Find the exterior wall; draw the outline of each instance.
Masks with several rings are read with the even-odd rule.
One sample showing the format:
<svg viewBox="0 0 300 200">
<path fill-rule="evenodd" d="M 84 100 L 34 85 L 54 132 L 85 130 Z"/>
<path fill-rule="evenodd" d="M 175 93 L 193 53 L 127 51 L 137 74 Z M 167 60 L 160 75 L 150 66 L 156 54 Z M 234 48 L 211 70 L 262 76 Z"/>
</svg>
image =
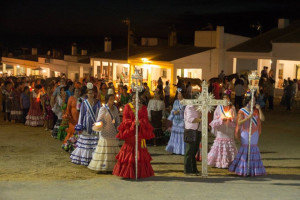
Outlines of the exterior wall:
<svg viewBox="0 0 300 200">
<path fill-rule="evenodd" d="M 250 38 L 237 35 L 236 35 L 225 33 L 224 36 L 224 48 L 227 49 L 231 48 L 250 39 Z"/>
<path fill-rule="evenodd" d="M 194 38 L 195 36 L 194 42 L 194 46 L 199 47 L 216 47 L 216 31 L 195 31 L 195 33 Z"/>
<path fill-rule="evenodd" d="M 273 43 L 273 57 L 277 57 L 281 59 L 288 60 L 300 60 L 300 43 Z"/>
<path fill-rule="evenodd" d="M 202 79 L 208 80 L 209 79 L 218 75 L 218 66 L 216 60 L 217 50 L 209 50 L 211 51 L 207 51 L 189 56 L 179 59 L 175 60 L 171 62 L 174 66 L 173 80 L 176 80 L 177 72 L 176 74 L 177 69 L 186 69 L 190 68 L 191 69 L 202 69 Z"/>
</svg>

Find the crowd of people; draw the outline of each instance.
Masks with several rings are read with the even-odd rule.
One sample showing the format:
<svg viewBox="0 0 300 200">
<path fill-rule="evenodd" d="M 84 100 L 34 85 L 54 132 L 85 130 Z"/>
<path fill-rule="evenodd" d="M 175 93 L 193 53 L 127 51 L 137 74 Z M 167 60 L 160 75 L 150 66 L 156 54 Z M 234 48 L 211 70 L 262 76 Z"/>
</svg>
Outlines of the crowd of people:
<svg viewBox="0 0 300 200">
<path fill-rule="evenodd" d="M 165 128 L 171 132 L 165 150 L 173 154 L 184 155 L 184 173 L 190 175 L 198 174 L 196 162 L 199 151 L 202 125 L 201 111 L 197 111 L 195 106 L 185 106 L 180 102 L 185 98 L 193 98 L 191 83 L 185 83 L 178 77 L 175 100 L 171 103 L 170 94 L 170 86 L 168 81 L 164 84 L 160 79 L 152 97 L 147 83 L 143 83 L 144 87 L 142 92 L 137 93 L 128 90 L 128 86 L 120 84 L 115 88 L 114 84 L 89 77 L 80 82 L 74 82 L 63 77 L 49 80 L 38 79 L 32 80 L 24 78 L 8 78 L 2 82 L 2 109 L 4 113 L 4 121 L 8 122 L 23 123 L 27 126 L 44 126 L 45 131 L 50 131 L 52 137 L 62 141 L 62 148 L 70 154 L 70 158 L 73 163 L 86 166 L 90 169 L 100 172 L 111 172 L 115 175 L 126 178 L 135 178 L 135 140 L 136 124 L 139 128 L 138 142 L 139 146 L 138 167 L 138 178 L 152 177 L 154 173 L 150 162 L 152 159 L 146 145 L 164 145 L 161 139 L 164 135 Z M 248 134 L 252 134 L 250 176 L 266 175 L 257 144 L 261 130 L 261 121 L 265 121 L 261 107 L 257 103 L 251 116 L 250 111 L 250 104 L 251 94 L 245 91 L 241 80 L 237 80 L 235 88 L 235 103 L 227 106 L 217 106 L 212 119 L 209 124 L 211 128 L 211 133 L 216 137 L 208 155 L 208 164 L 213 167 L 226 168 L 239 175 L 246 176 L 247 170 Z M 216 98 L 222 98 L 231 101 L 230 83 L 226 78 L 223 82 L 224 89 L 215 89 L 219 83 L 213 87 L 213 92 L 220 95 Z M 196 136 L 193 141 L 186 141 L 184 136 L 188 129 L 195 132 Z M 136 109 L 135 95 L 139 95 L 138 119 L 136 119 Z M 238 152 L 235 143 L 235 138 L 241 141 L 241 146 Z M 253 123 L 252 133 L 249 133 L 249 123 Z M 124 140 L 123 146 L 119 149 L 119 140 Z M 239 112 L 235 113 L 237 105 Z M 257 102 L 260 96 L 256 96 Z"/>
</svg>

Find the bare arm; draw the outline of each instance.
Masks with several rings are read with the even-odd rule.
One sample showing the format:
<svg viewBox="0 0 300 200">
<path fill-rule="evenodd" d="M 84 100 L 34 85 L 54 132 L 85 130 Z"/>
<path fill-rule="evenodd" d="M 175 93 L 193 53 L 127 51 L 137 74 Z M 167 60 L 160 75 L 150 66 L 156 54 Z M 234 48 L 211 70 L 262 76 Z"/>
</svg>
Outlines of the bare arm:
<svg viewBox="0 0 300 200">
<path fill-rule="evenodd" d="M 265 121 L 265 117 L 262 111 L 260 106 L 258 105 L 256 105 L 256 107 L 259 111 L 259 116 L 261 121 Z"/>
<path fill-rule="evenodd" d="M 249 115 L 247 118 L 243 119 L 243 114 L 239 113 L 238 116 L 238 126 L 239 126 L 245 123 L 246 121 L 251 119 L 253 115 L 254 114 Z"/>
</svg>

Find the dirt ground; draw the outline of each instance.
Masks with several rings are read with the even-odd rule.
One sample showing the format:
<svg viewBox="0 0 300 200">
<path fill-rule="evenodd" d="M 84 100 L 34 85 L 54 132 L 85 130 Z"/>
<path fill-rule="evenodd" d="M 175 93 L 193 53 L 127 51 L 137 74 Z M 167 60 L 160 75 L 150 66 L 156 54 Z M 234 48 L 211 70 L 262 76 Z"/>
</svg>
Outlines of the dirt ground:
<svg viewBox="0 0 300 200">
<path fill-rule="evenodd" d="M 188 177 L 183 174 L 183 156 L 172 155 L 164 150 L 165 146 L 148 147 L 153 159 L 152 163 L 155 173 L 155 177 L 136 181 L 121 179 L 112 175 L 102 174 L 97 174 L 83 166 L 80 166 L 70 163 L 69 154 L 61 149 L 61 142 L 53 138 L 42 128 L 27 127 L 20 124 L 5 124 L 1 114 L 0 127 L 0 200 L 18 199 L 117 199 L 127 197 L 126 199 L 186 199 L 203 197 L 213 199 L 239 199 L 244 195 L 248 195 L 246 199 L 297 199 L 300 194 L 300 136 L 300 108 L 291 112 L 287 112 L 282 108 L 276 106 L 275 111 L 265 112 L 267 121 L 263 123 L 262 135 L 259 142 L 262 159 L 268 175 L 263 177 L 256 177 L 248 178 L 235 176 L 224 169 L 209 168 L 209 178 L 195 177 Z M 209 145 L 212 145 L 213 139 L 211 135 Z M 198 163 L 198 169 L 201 170 L 201 163 Z"/>
</svg>

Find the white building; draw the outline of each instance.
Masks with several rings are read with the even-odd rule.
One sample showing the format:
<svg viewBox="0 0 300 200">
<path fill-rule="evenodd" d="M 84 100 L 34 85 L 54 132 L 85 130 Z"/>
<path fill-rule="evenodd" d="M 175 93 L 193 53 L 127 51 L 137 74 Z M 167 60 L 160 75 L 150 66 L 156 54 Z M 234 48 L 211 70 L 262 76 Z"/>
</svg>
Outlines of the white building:
<svg viewBox="0 0 300 200">
<path fill-rule="evenodd" d="M 224 27 L 217 27 L 217 30 L 213 31 L 196 31 L 195 36 L 194 45 L 176 45 L 176 38 L 173 37 L 168 41 L 169 46 L 164 46 L 156 45 L 160 42 L 155 38 L 142 38 L 141 42 L 143 46 L 130 46 L 130 57 L 127 60 L 127 49 L 122 49 L 103 52 L 97 55 L 91 57 L 91 62 L 93 66 L 93 75 L 99 77 L 118 83 L 120 79 L 127 84 L 131 83 L 130 76 L 133 72 L 135 67 L 142 69 L 144 80 L 152 90 L 156 87 L 158 78 L 161 77 L 164 82 L 169 80 L 171 85 L 175 83 L 177 75 L 182 77 L 206 79 L 207 80 L 218 75 L 221 70 L 229 71 L 227 65 L 232 66 L 226 55 L 226 50 L 240 43 L 247 41 L 249 38 L 231 34 L 224 33 Z"/>
<path fill-rule="evenodd" d="M 31 55 L 27 55 L 7 57 L 2 57 L 2 62 L 3 64 L 2 69 L 2 73 L 6 73 L 9 75 L 14 75 L 18 76 L 27 75 L 27 76 L 34 75 L 40 75 L 44 77 L 56 77 L 62 74 L 66 74 L 68 78 L 74 80 L 78 80 L 86 75 L 90 75 L 92 69 L 89 56 L 87 56 L 86 50 L 82 50 L 80 55 L 77 54 L 77 49 L 75 45 L 72 46 L 72 55 L 65 55 L 62 57 L 58 55 L 54 49 L 52 55 L 53 56 L 37 55 L 37 49 L 33 48 Z"/>
<path fill-rule="evenodd" d="M 273 29 L 250 40 L 240 44 L 228 50 L 228 54 L 230 62 L 232 67 L 229 68 L 229 71 L 233 73 L 242 73 L 248 70 L 258 70 L 259 73 L 265 65 L 269 70 L 273 69 L 276 83 L 276 88 L 281 88 L 282 86 L 283 79 L 289 79 L 287 78 L 296 79 L 294 78 L 300 79 L 300 21 L 289 24 L 289 20 L 285 19 L 278 19 L 278 27 Z"/>
</svg>

